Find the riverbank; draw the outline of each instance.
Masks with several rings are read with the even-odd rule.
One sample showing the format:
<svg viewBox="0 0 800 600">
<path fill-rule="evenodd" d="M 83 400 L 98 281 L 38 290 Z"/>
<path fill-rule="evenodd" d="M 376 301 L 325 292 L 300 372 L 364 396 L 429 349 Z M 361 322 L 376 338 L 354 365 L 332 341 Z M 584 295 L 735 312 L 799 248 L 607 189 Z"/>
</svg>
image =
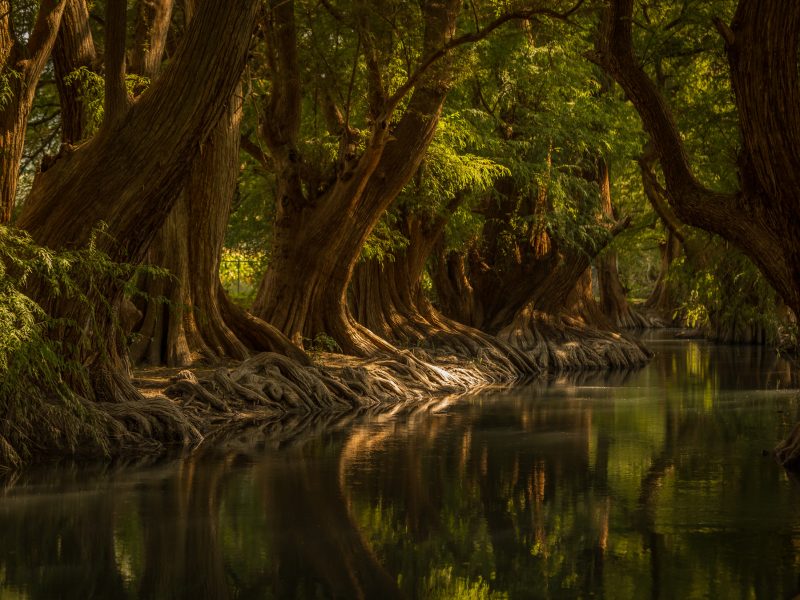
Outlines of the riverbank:
<svg viewBox="0 0 800 600">
<path fill-rule="evenodd" d="M 507 349 L 513 356 L 504 356 L 494 347 L 486 347 L 469 358 L 441 351 L 419 348 L 399 350 L 396 354 L 364 359 L 329 353 L 315 353 L 311 365 L 302 365 L 284 356 L 272 353 L 262 353 L 242 362 L 215 368 L 138 371 L 134 381 L 146 396 L 165 398 L 180 407 L 202 438 L 214 437 L 227 427 L 241 427 L 250 422 L 279 419 L 291 415 L 340 414 L 351 412 L 378 411 L 394 412 L 438 398 L 463 395 L 490 387 L 507 386 L 535 379 L 556 371 L 605 370 L 637 369 L 647 363 L 653 355 L 644 346 L 629 337 L 618 334 L 597 335 L 582 342 L 573 331 L 559 340 L 531 350 Z"/>
<path fill-rule="evenodd" d="M 288 429 L 313 417 L 334 418 L 349 414 L 404 411 L 440 398 L 455 397 L 493 386 L 510 386 L 555 371 L 634 369 L 646 364 L 652 354 L 632 338 L 615 334 L 576 337 L 574 332 L 557 339 L 555 330 L 545 348 L 521 348 L 489 336 L 470 338 L 463 335 L 435 339 L 435 347 L 403 349 L 366 359 L 315 352 L 309 365 L 275 353 L 261 353 L 239 363 L 225 363 L 213 366 L 199 365 L 186 369 L 140 369 L 132 372 L 131 393 L 126 401 L 91 401 L 76 395 L 41 403 L 42 410 L 9 413 L 0 434 L 0 470 L 15 470 L 29 463 L 71 456 L 90 459 L 158 454 L 169 448 L 192 448 L 225 436 L 225 432 L 275 422 Z"/>
</svg>

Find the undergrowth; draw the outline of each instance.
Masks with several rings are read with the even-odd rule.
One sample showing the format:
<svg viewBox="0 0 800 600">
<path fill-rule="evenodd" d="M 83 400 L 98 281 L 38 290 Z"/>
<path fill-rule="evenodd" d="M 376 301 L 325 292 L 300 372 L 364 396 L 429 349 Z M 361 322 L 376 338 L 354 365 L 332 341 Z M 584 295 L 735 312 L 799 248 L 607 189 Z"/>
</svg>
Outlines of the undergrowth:
<svg viewBox="0 0 800 600">
<path fill-rule="evenodd" d="M 0 416 L 0 470 L 17 467 L 35 454 L 57 452 L 107 454 L 126 432 L 122 425 L 75 390 L 89 389 L 89 376 L 86 366 L 79 359 L 79 349 L 68 344 L 62 334 L 78 325 L 65 319 L 52 318 L 33 297 L 32 289 L 40 297 L 59 298 L 88 305 L 90 297 L 98 297 L 96 286 L 111 280 L 126 287 L 136 269 L 130 266 L 114 263 L 95 244 L 99 235 L 106 235 L 102 228 L 98 229 L 87 247 L 78 251 L 56 252 L 37 246 L 24 231 L 0 225 Z M 91 320 L 109 317 L 113 312 L 107 300 L 90 307 Z M 83 339 L 80 344 L 90 344 L 92 339 Z"/>
</svg>

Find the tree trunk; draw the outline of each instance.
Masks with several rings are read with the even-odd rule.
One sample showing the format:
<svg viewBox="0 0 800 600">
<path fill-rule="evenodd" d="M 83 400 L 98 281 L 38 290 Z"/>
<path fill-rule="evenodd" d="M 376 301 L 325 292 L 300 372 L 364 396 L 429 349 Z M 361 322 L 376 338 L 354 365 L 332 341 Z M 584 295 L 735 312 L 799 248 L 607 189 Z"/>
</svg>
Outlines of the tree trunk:
<svg viewBox="0 0 800 600">
<path fill-rule="evenodd" d="M 371 76 L 370 93 L 377 116 L 367 147 L 358 159 L 345 155 L 332 186 L 319 198 L 308 197 L 302 190 L 296 141 L 300 117 L 296 34 L 294 30 L 293 3 L 280 1 L 272 9 L 270 34 L 279 53 L 273 60 L 276 72 L 284 76 L 286 84 L 272 94 L 268 111 L 272 118 L 262 134 L 276 165 L 278 182 L 278 203 L 269 268 L 261 284 L 253 308 L 254 314 L 272 324 L 299 345 L 323 335 L 332 338 L 345 354 L 370 355 L 380 350 L 393 351 L 392 346 L 357 323 L 350 313 L 346 301 L 347 289 L 364 243 L 382 215 L 416 171 L 433 136 L 451 78 L 444 64 L 428 70 L 416 87 L 400 120 L 389 138 L 389 120 L 394 109 L 379 98 L 382 91 L 374 88 L 381 75 L 369 55 L 367 61 Z M 426 15 L 423 57 L 437 50 L 452 36 L 460 4 L 454 0 L 427 4 L 423 8 Z M 347 139 L 347 124 L 343 124 L 343 139 Z"/>
<path fill-rule="evenodd" d="M 200 359 L 215 362 L 222 358 L 245 359 L 248 355 L 248 349 L 279 352 L 306 361 L 301 352 L 269 325 L 254 318 L 246 319 L 226 297 L 219 280 L 219 265 L 230 210 L 239 174 L 239 145 L 242 110 L 241 85 L 230 98 L 227 111 L 202 147 L 184 191 L 150 247 L 147 259 L 149 264 L 167 269 L 169 276 L 147 276 L 143 288 L 148 296 L 138 338 L 131 348 L 131 360 L 155 365 L 186 366 Z"/>
<path fill-rule="evenodd" d="M 559 263 L 559 254 L 543 224 L 545 214 L 548 210 L 546 185 L 541 186 L 535 198 L 521 197 L 515 182 L 509 177 L 494 182 L 494 194 L 488 196 L 481 210 L 484 222 L 480 245 L 472 244 L 461 257 L 455 253 L 437 258 L 433 265 L 433 277 L 443 312 L 452 318 L 490 333 L 496 333 L 510 322 L 518 311 L 530 302 L 531 298 L 543 284 L 549 273 Z M 523 232 L 513 231 L 509 226 L 510 220 L 517 215 L 525 217 L 529 224 Z"/>
<path fill-rule="evenodd" d="M 356 267 L 351 285 L 350 303 L 353 314 L 359 323 L 386 340 L 406 346 L 416 344 L 435 333 L 435 327 L 423 317 L 420 305 L 425 302 L 420 285 L 426 261 L 442 232 L 446 220 L 442 219 L 435 223 L 426 225 L 419 217 L 403 215 L 401 231 L 409 242 L 406 247 L 395 251 L 383 260 L 373 259 L 359 262 Z"/>
<path fill-rule="evenodd" d="M 8 88 L 0 104 L 0 224 L 10 222 L 16 198 L 16 191 L 28 119 L 39 79 L 54 45 L 65 3 L 57 0 L 44 0 L 40 3 L 33 28 L 25 44 L 15 37 L 11 0 L 0 0 L 0 87 Z"/>
<path fill-rule="evenodd" d="M 574 277 L 584 260 L 573 259 L 561 267 L 561 275 L 554 275 L 550 284 L 541 291 L 540 295 L 545 301 L 541 307 L 534 300 L 516 313 L 512 322 L 498 333 L 499 338 L 522 351 L 544 368 L 553 371 L 566 371 L 580 369 L 629 369 L 643 365 L 652 357 L 652 353 L 636 340 L 617 333 L 593 298 L 591 271 L 588 266 Z M 572 287 L 567 289 L 566 285 L 572 279 Z"/>
<path fill-rule="evenodd" d="M 436 292 L 437 304 L 442 313 L 459 322 L 480 329 L 484 326 L 484 312 L 468 275 L 467 256 L 477 251 L 473 248 L 469 248 L 466 254 L 459 252 L 447 250 L 444 243 L 439 243 L 431 261 L 431 275 Z"/>
<path fill-rule="evenodd" d="M 134 49 L 131 54 L 130 71 L 150 79 L 156 76 L 160 68 L 167 41 L 174 0 L 138 0 L 137 7 L 137 16 L 134 34 Z"/>
<path fill-rule="evenodd" d="M 96 135 L 38 177 L 20 221 L 37 243 L 55 249 L 86 247 L 90 240 L 114 262 L 141 263 L 149 246 L 180 195 L 191 173 L 189 168 L 201 145 L 221 116 L 243 68 L 258 6 L 256 0 L 245 0 L 234 4 L 210 2 L 202 4 L 170 67 L 127 109 L 116 106 Z M 122 297 L 122 282 L 94 281 L 87 294 L 89 302 L 50 297 L 43 290 L 38 300 L 51 316 L 68 318 L 77 325 L 65 338 L 74 345 L 80 361 L 89 368 L 90 382 L 73 382 L 78 393 L 88 398 L 116 401 L 128 397 L 139 398 L 121 370 L 124 364 L 112 314 L 101 307 L 118 307 Z M 106 223 L 106 234 L 96 235 L 99 222 Z"/>
<path fill-rule="evenodd" d="M 638 329 L 650 326 L 648 320 L 632 309 L 627 301 L 626 294 L 619 277 L 617 254 L 613 249 L 608 249 L 596 260 L 597 266 L 600 294 L 600 303 L 603 314 L 617 327 L 625 329 Z M 608 163 L 602 157 L 598 162 L 598 181 L 600 190 L 602 210 L 605 216 L 612 220 L 617 220 L 612 202 Z"/>
<path fill-rule="evenodd" d="M 87 114 L 76 82 L 68 83 L 64 80 L 72 73 L 81 68 L 92 68 L 96 59 L 96 53 L 89 22 L 89 13 L 85 0 L 67 0 L 52 55 L 57 89 L 59 94 L 61 129 L 61 139 L 64 144 L 74 145 L 83 140 L 87 133 Z"/>
<path fill-rule="evenodd" d="M 666 187 L 663 191 L 680 221 L 719 235 L 735 244 L 751 258 L 794 312 L 800 311 L 800 248 L 795 231 L 800 220 L 800 157 L 800 86 L 798 82 L 798 35 L 800 31 L 800 4 L 768 0 L 757 2 L 741 0 L 730 27 L 718 21 L 717 25 L 725 40 L 743 144 L 738 161 L 741 189 L 731 195 L 708 190 L 695 178 L 674 119 L 662 95 L 637 62 L 633 52 L 631 25 L 633 0 L 609 0 L 594 58 L 622 87 L 638 112 L 649 135 L 663 171 Z"/>
<path fill-rule="evenodd" d="M 645 304 L 646 308 L 655 310 L 659 316 L 669 322 L 674 322 L 673 312 L 677 307 L 669 276 L 671 265 L 681 254 L 681 243 L 672 231 L 667 229 L 667 240 L 660 245 L 661 261 L 659 273 L 652 291 Z"/>
<path fill-rule="evenodd" d="M 432 223 L 425 223 L 419 216 L 405 215 L 402 220 L 404 224 L 402 230 L 409 242 L 407 246 L 381 262 L 375 259 L 359 263 L 356 268 L 350 290 L 350 298 L 357 321 L 382 338 L 404 346 L 419 346 L 470 360 L 483 359 L 487 367 L 498 369 L 505 378 L 538 373 L 538 367 L 513 348 L 486 333 L 444 317 L 430 303 L 421 289 L 421 281 L 427 260 L 443 233 L 447 217 L 440 217 Z"/>
</svg>

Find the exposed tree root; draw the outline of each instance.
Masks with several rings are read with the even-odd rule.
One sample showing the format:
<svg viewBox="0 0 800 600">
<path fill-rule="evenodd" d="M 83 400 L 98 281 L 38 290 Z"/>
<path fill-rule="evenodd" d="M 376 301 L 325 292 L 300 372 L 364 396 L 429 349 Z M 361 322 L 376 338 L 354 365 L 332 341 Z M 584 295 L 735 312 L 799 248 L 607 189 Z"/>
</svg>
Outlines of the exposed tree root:
<svg viewBox="0 0 800 600">
<path fill-rule="evenodd" d="M 628 305 L 625 310 L 611 315 L 607 315 L 613 325 L 620 329 L 631 330 L 653 329 L 667 327 L 662 319 L 641 312 L 632 306 Z"/>
<path fill-rule="evenodd" d="M 650 354 L 625 336 L 592 330 L 563 320 L 557 322 L 539 318 L 530 321 L 536 325 L 510 333 L 502 340 L 450 323 L 427 341 L 429 346 L 377 354 L 367 360 L 340 355 L 317 355 L 317 361 L 308 365 L 278 353 L 263 353 L 224 368 L 174 371 L 172 377 L 157 388 L 143 391 L 134 386 L 121 367 L 95 370 L 91 383 L 93 395 L 76 396 L 78 409 L 72 418 L 78 428 L 68 442 L 34 447 L 40 455 L 48 452 L 119 455 L 156 452 L 168 445 L 195 446 L 205 439 L 231 439 L 253 427 L 267 429 L 285 441 L 327 423 L 343 422 L 359 414 L 383 412 L 389 414 L 410 410 L 496 384 L 506 384 L 547 369 L 622 368 L 642 365 Z M 0 467 L 16 467 L 29 458 L 18 451 L 18 440 L 9 438 L 5 429 L 0 430 Z M 54 429 L 64 417 L 49 419 Z"/>
<path fill-rule="evenodd" d="M 474 362 L 465 366 L 454 359 L 434 363 L 425 351 L 399 351 L 394 355 L 381 355 L 369 360 L 340 358 L 328 366 L 313 365 L 307 366 L 275 353 L 261 353 L 230 369 L 219 368 L 209 376 L 197 379 L 190 371 L 181 371 L 164 393 L 190 410 L 227 415 L 250 413 L 255 419 L 292 414 L 341 413 L 378 407 L 391 407 L 423 401 L 432 395 L 465 393 L 479 387 L 513 380 L 490 363 Z"/>
<path fill-rule="evenodd" d="M 585 369 L 629 369 L 642 366 L 652 357 L 652 353 L 636 340 L 623 334 L 589 327 L 580 321 L 569 317 L 548 315 L 527 307 L 520 311 L 512 324 L 500 331 L 498 337 L 529 355 L 544 369 L 552 371 L 565 371 Z"/>
</svg>

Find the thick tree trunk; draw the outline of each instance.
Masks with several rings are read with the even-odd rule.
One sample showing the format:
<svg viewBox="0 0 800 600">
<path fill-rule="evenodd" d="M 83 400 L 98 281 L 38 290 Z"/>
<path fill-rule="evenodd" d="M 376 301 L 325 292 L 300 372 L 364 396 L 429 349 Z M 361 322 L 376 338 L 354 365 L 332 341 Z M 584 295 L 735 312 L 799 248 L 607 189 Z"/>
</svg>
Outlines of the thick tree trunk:
<svg viewBox="0 0 800 600">
<path fill-rule="evenodd" d="M 243 359 L 248 356 L 248 349 L 279 352 L 304 360 L 302 353 L 269 325 L 254 318 L 245 319 L 227 299 L 219 281 L 219 265 L 230 210 L 239 172 L 239 148 L 242 96 L 240 86 L 231 97 L 225 114 L 201 148 L 184 191 L 150 247 L 147 259 L 148 264 L 168 269 L 169 277 L 148 275 L 144 290 L 148 297 L 137 340 L 131 348 L 132 361 L 156 365 L 187 366 L 201 358 L 211 362 L 224 358 Z"/>
<path fill-rule="evenodd" d="M 392 140 L 381 153 L 372 158 L 376 163 L 375 167 L 362 174 L 359 182 L 345 181 L 319 202 L 319 206 L 292 213 L 285 211 L 276 224 L 271 261 L 253 307 L 254 313 L 275 326 L 298 344 L 322 334 L 332 337 L 345 353 L 359 355 L 369 354 L 381 349 L 388 350 L 389 346 L 358 325 L 349 313 L 346 303 L 346 292 L 364 243 L 382 215 L 413 175 L 434 132 L 444 94 L 433 94 L 423 89 L 416 92 Z"/>
<path fill-rule="evenodd" d="M 8 95 L 0 104 L 0 224 L 10 222 L 16 198 L 16 192 L 27 124 L 38 81 L 54 45 L 65 3 L 57 0 L 41 0 L 33 28 L 25 44 L 15 37 L 11 0 L 0 0 L 0 74 L 4 88 L 8 87 Z"/>
<path fill-rule="evenodd" d="M 653 289 L 645 304 L 646 308 L 656 311 L 659 316 L 669 322 L 674 321 L 673 313 L 676 308 L 675 298 L 669 276 L 672 263 L 681 255 L 681 243 L 671 230 L 667 230 L 667 240 L 660 245 L 661 262 L 658 276 Z"/>
<path fill-rule="evenodd" d="M 474 244 L 460 256 L 456 253 L 437 257 L 432 266 L 433 277 L 442 310 L 450 317 L 489 333 L 496 333 L 514 319 L 515 314 L 527 304 L 560 260 L 558 251 L 543 225 L 544 217 L 547 210 L 547 190 L 543 185 L 535 198 L 521 197 L 513 181 L 507 178 L 495 182 L 495 195 L 488 196 L 482 211 L 485 220 L 480 245 Z M 523 215 L 530 223 L 524 232 L 511 231 L 508 224 L 515 215 Z"/>
<path fill-rule="evenodd" d="M 66 78 L 80 68 L 92 68 L 96 59 L 96 52 L 89 21 L 89 12 L 85 0 L 67 0 L 52 54 L 56 85 L 59 94 L 61 129 L 61 139 L 64 144 L 74 145 L 83 140 L 87 133 L 87 115 L 77 82 L 67 83 Z"/>
<path fill-rule="evenodd" d="M 96 247 L 115 261 L 137 264 L 143 260 L 148 247 L 177 200 L 191 174 L 189 166 L 223 112 L 243 68 L 258 5 L 255 0 L 245 0 L 234 4 L 210 2 L 202 4 L 175 58 L 161 76 L 123 113 L 117 105 L 97 135 L 39 175 L 20 221 L 38 243 L 56 249 L 85 247 L 92 238 Z M 117 307 L 122 297 L 122 283 L 94 282 L 87 302 L 47 297 L 46 292 L 38 299 L 51 316 L 68 318 L 78 325 L 67 337 L 67 343 L 73 343 L 82 362 L 89 367 L 91 381 L 73 383 L 84 397 L 114 401 L 126 397 L 138 398 L 120 368 L 124 365 L 112 315 L 100 307 Z M 94 234 L 100 221 L 105 222 L 107 234 Z"/>
<path fill-rule="evenodd" d="M 382 260 L 374 259 L 359 262 L 355 268 L 350 290 L 350 306 L 357 321 L 379 336 L 391 342 L 406 346 L 418 343 L 436 333 L 436 328 L 423 317 L 420 305 L 425 303 L 420 286 L 425 264 L 443 230 L 444 221 L 426 226 L 421 219 L 413 217 L 403 217 L 402 232 L 408 240 L 408 245 Z"/>
<path fill-rule="evenodd" d="M 273 61 L 276 73 L 284 75 L 285 85 L 272 94 L 268 111 L 273 118 L 262 133 L 277 168 L 278 186 L 278 204 L 270 263 L 253 307 L 254 314 L 272 324 L 299 345 L 323 335 L 333 339 L 345 354 L 369 355 L 379 351 L 393 351 L 391 345 L 359 325 L 349 312 L 346 299 L 347 289 L 364 243 L 382 215 L 416 171 L 433 136 L 451 78 L 444 63 L 430 69 L 416 86 L 402 117 L 389 138 L 389 120 L 394 109 L 384 98 L 377 66 L 369 50 L 370 94 L 377 117 L 367 146 L 360 158 L 344 157 L 334 183 L 323 196 L 313 199 L 302 192 L 296 141 L 300 117 L 296 34 L 294 30 L 293 2 L 277 2 L 271 11 L 270 34 L 279 52 Z M 426 16 L 423 55 L 427 56 L 442 47 L 453 34 L 460 4 L 454 0 L 423 6 Z M 347 123 L 342 123 L 343 139 L 347 138 Z"/>
<path fill-rule="evenodd" d="M 548 286 L 549 292 L 543 291 L 541 296 L 548 300 L 541 308 L 533 301 L 517 312 L 512 321 L 497 334 L 499 338 L 522 351 L 545 369 L 553 371 L 566 371 L 580 369 L 629 369 L 644 365 L 653 354 L 636 340 L 616 332 L 614 327 L 603 313 L 593 297 L 591 271 L 588 267 L 574 277 L 575 273 L 583 261 L 572 260 L 562 267 L 562 275 L 554 278 L 555 286 Z M 566 291 L 566 283 L 571 279 L 573 283 L 570 289 Z M 561 298 L 561 302 L 557 303 L 552 300 Z"/>
<path fill-rule="evenodd" d="M 505 379 L 538 373 L 539 368 L 518 351 L 490 335 L 447 318 L 432 306 L 421 289 L 421 281 L 427 260 L 442 235 L 447 218 L 443 217 L 426 224 L 419 217 L 405 216 L 403 232 L 409 242 L 407 246 L 383 261 L 371 260 L 359 263 L 356 268 L 350 290 L 350 302 L 357 321 L 382 338 L 403 346 L 418 346 L 470 360 L 483 358 L 487 367 L 497 369 Z"/>
</svg>

